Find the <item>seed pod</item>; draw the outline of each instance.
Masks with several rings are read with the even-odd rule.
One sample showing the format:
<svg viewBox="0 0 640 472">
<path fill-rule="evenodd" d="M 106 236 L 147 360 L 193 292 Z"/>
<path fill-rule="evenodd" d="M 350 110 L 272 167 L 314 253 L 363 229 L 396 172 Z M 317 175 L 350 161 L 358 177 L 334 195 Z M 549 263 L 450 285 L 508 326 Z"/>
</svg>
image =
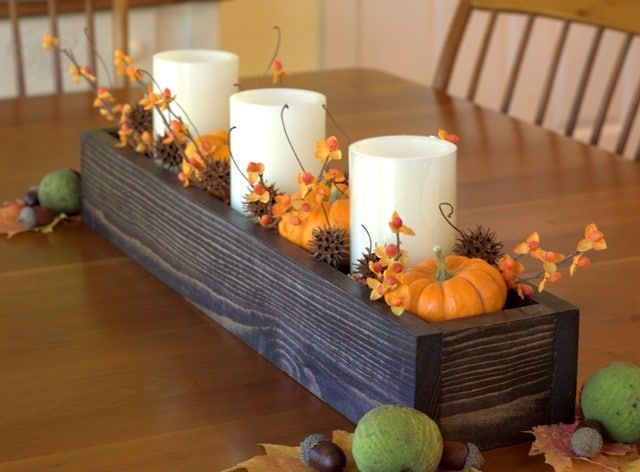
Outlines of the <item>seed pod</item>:
<svg viewBox="0 0 640 472">
<path fill-rule="evenodd" d="M 480 468 L 484 463 L 484 459 L 478 448 L 472 443 L 464 443 L 456 441 L 444 441 L 443 446 L 443 451 L 440 466 L 448 470 L 463 470 L 471 467 Z"/>
<path fill-rule="evenodd" d="M 597 421 L 585 419 L 586 420 L 581 421 L 571 437 L 571 445 L 574 452 L 577 456 L 590 458 L 595 456 L 602 451 L 603 443 L 603 434 L 601 425 Z"/>
<path fill-rule="evenodd" d="M 346 466 L 346 456 L 343 450 L 337 445 L 329 440 L 321 434 L 312 434 L 306 438 L 301 444 L 300 458 L 305 465 L 315 471 L 320 472 L 342 472 Z"/>
</svg>

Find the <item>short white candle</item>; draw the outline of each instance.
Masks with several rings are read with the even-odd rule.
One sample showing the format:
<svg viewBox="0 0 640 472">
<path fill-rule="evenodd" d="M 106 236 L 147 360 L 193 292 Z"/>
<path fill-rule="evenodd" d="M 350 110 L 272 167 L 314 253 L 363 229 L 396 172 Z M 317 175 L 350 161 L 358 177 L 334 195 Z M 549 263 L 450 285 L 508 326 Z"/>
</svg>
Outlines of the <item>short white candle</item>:
<svg viewBox="0 0 640 472">
<path fill-rule="evenodd" d="M 370 232 L 373 244 L 395 242 L 395 237 L 388 225 L 394 210 L 398 212 L 404 223 L 415 231 L 415 236 L 401 235 L 402 247 L 408 250 L 410 266 L 433 256 L 433 244 L 439 244 L 445 253 L 451 252 L 455 239 L 455 232 L 444 219 L 439 210 L 439 203 L 446 202 L 456 205 L 456 145 L 435 137 L 415 136 L 385 136 L 366 139 L 353 143 L 349 148 L 350 207 L 351 229 L 350 234 L 352 268 L 370 243 L 362 224 Z"/>
<path fill-rule="evenodd" d="M 284 106 L 289 105 L 284 112 L 284 120 L 289 138 L 304 168 L 315 175 L 320 171 L 321 163 L 315 156 L 315 141 L 325 139 L 325 96 L 317 92 L 307 90 L 280 88 L 266 88 L 243 91 L 232 95 L 230 99 L 230 123 L 233 130 L 230 137 L 231 151 L 235 161 L 244 174 L 249 162 L 259 162 L 265 165 L 264 179 L 269 184 L 275 184 L 280 191 L 290 193 L 298 191 L 297 176 L 302 170 L 288 142 L 282 125 L 281 114 Z M 231 165 L 231 207 L 239 211 L 243 210 L 244 197 L 248 192 L 248 183 L 236 167 Z"/>
<path fill-rule="evenodd" d="M 176 102 L 188 113 L 188 119 L 176 105 L 172 105 L 173 112 L 182 118 L 189 127 L 192 133 L 207 134 L 219 130 L 229 128 L 229 114 L 228 101 L 230 96 L 237 91 L 238 75 L 238 55 L 229 52 L 213 50 L 186 49 L 188 50 L 171 50 L 158 53 L 153 55 L 153 74 L 156 84 L 156 91 L 162 91 L 167 87 L 176 98 Z M 153 127 L 155 135 L 164 135 L 166 127 L 159 113 L 154 110 Z M 169 119 L 168 113 L 164 115 Z"/>
</svg>

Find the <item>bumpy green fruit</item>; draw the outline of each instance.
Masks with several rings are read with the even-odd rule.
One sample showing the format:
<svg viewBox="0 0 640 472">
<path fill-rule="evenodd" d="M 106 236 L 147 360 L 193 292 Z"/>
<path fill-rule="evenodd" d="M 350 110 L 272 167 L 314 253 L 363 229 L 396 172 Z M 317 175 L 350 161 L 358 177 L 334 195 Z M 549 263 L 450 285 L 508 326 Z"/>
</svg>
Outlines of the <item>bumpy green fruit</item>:
<svg viewBox="0 0 640 472">
<path fill-rule="evenodd" d="M 372 410 L 362 417 L 357 426 L 354 435 L 352 452 L 358 469 L 362 472 L 435 472 L 441 459 L 443 447 L 443 441 L 438 426 L 426 415 L 416 410 L 401 406 L 385 405 Z"/>
<path fill-rule="evenodd" d="M 640 366 L 624 363 L 613 363 L 592 375 L 583 388 L 581 395 L 581 403 L 583 412 L 586 418 L 599 421 L 608 437 L 613 440 L 626 443 L 633 443 L 640 440 Z"/>
<path fill-rule="evenodd" d="M 80 177 L 78 173 L 70 169 L 60 169 L 47 174 L 42 180 L 38 188 L 38 198 L 41 205 L 56 213 L 74 214 L 79 212 L 81 207 L 81 198 Z"/>
</svg>

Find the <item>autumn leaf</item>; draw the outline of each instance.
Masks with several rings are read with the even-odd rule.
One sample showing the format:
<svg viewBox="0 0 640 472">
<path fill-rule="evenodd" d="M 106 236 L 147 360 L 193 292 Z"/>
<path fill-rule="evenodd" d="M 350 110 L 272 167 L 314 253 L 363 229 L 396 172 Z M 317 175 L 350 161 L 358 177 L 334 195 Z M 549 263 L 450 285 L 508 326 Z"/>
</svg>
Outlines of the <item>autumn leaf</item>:
<svg viewBox="0 0 640 472">
<path fill-rule="evenodd" d="M 299 457 L 300 447 L 296 447 L 267 444 L 261 444 L 265 451 L 265 455 L 256 456 L 233 467 L 222 472 L 234 472 L 244 470 L 251 472 L 288 471 L 293 472 L 307 472 L 307 469 L 301 461 Z"/>
<path fill-rule="evenodd" d="M 574 454 L 571 444 L 571 438 L 578 425 L 578 421 L 569 425 L 564 424 L 545 426 L 537 426 L 531 429 L 536 438 L 528 455 L 545 455 L 545 462 L 553 467 L 556 472 L 600 471 L 623 472 L 640 472 L 640 465 L 632 466 L 638 457 L 630 446 L 618 443 L 605 445 L 600 453 L 593 458 L 579 457 Z"/>
<path fill-rule="evenodd" d="M 620 470 L 622 472 L 640 472 L 640 459 L 637 459 L 623 466 Z"/>
<path fill-rule="evenodd" d="M 352 452 L 353 433 L 349 433 L 345 431 L 339 430 L 333 430 L 332 440 L 336 445 L 340 446 L 345 453 L 347 460 L 347 465 L 343 472 L 358 472 Z"/>
<path fill-rule="evenodd" d="M 300 459 L 300 447 L 266 444 L 261 444 L 265 451 L 264 455 L 256 456 L 233 467 L 222 472 L 239 472 L 245 470 L 249 472 L 268 472 L 272 471 L 301 472 L 309 472 Z M 332 438 L 333 442 L 342 448 L 347 457 L 347 466 L 343 472 L 357 472 L 354 459 L 351 453 L 353 434 L 345 431 L 337 430 L 333 432 Z"/>
<path fill-rule="evenodd" d="M 26 231 L 26 228 L 18 222 L 19 215 L 23 205 L 16 202 L 4 202 L 0 207 L 0 234 L 7 234 L 8 239 L 9 238 L 20 232 Z"/>
</svg>

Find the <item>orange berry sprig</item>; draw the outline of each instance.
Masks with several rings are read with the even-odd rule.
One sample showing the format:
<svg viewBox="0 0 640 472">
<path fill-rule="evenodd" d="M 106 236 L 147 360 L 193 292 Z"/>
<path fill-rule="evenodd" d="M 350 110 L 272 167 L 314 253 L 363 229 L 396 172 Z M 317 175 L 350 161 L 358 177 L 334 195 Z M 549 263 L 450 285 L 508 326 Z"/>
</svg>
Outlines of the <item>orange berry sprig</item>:
<svg viewBox="0 0 640 472">
<path fill-rule="evenodd" d="M 272 208 L 273 217 L 277 219 L 286 218 L 287 222 L 295 226 L 302 224 L 316 208 L 321 207 L 328 227 L 331 226 L 325 206 L 328 202 L 346 195 L 346 190 L 348 186 L 346 177 L 340 170 L 330 167 L 331 162 L 342 159 L 339 140 L 333 135 L 323 140 L 316 141 L 315 157 L 322 163 L 319 173 L 315 176 L 305 169 L 289 137 L 284 117 L 285 112 L 289 107 L 285 104 L 281 110 L 281 121 L 284 133 L 288 143 L 301 170 L 297 177 L 298 191 L 292 195 L 284 194 L 277 197 Z"/>
<path fill-rule="evenodd" d="M 371 290 L 370 299 L 375 300 L 383 298 L 394 314 L 400 316 L 406 309 L 410 301 L 409 287 L 404 282 L 404 270 L 408 261 L 408 252 L 401 248 L 401 239 L 400 234 L 411 236 L 415 235 L 414 231 L 404 224 L 397 211 L 394 212 L 388 224 L 391 231 L 396 237 L 396 242 L 383 245 L 376 245 L 374 253 L 377 257 L 377 260 L 369 262 L 369 269 L 376 277 L 367 277 L 367 284 Z"/>
<path fill-rule="evenodd" d="M 547 283 L 557 283 L 562 279 L 561 266 L 565 265 L 571 261 L 569 273 L 572 278 L 578 268 L 586 268 L 591 262 L 586 253 L 592 250 L 599 251 L 606 250 L 607 247 L 603 232 L 599 230 L 596 224 L 592 223 L 585 227 L 583 238 L 579 240 L 574 250 L 567 254 L 543 249 L 540 244 L 540 235 L 536 232 L 531 233 L 525 240 L 517 244 L 514 249 L 515 257 L 508 255 L 504 256 L 497 264 L 509 288 L 515 289 L 520 297 L 531 296 L 534 292 L 533 281 L 540 279 L 537 285 L 538 292 L 544 291 Z M 533 260 L 542 264 L 542 270 L 533 276 L 525 278 L 521 276 L 525 271 L 524 265 L 519 261 L 523 256 L 528 256 Z"/>
<path fill-rule="evenodd" d="M 321 169 L 317 176 L 305 170 L 298 158 L 302 171 L 297 176 L 298 192 L 291 194 L 284 194 L 276 197 L 273 207 L 273 217 L 277 219 L 286 218 L 289 223 L 295 226 L 302 224 L 317 207 L 322 208 L 328 227 L 331 225 L 324 206 L 334 199 L 348 196 L 346 192 L 348 185 L 346 177 L 340 170 L 330 167 L 331 162 L 342 158 L 339 141 L 334 135 L 324 140 L 317 141 L 315 155 L 322 163 Z"/>
<path fill-rule="evenodd" d="M 451 134 L 446 131 L 447 130 L 441 129 L 438 132 L 438 137 L 443 140 L 445 140 L 457 145 L 459 142 L 459 136 L 455 134 Z"/>
<path fill-rule="evenodd" d="M 273 28 L 276 32 L 277 35 L 276 40 L 276 44 L 271 58 L 268 63 L 263 76 L 263 81 L 266 81 L 270 71 L 272 71 L 272 82 L 275 86 L 275 84 L 283 85 L 283 77 L 289 75 L 289 73 L 283 69 L 282 63 L 280 59 L 278 59 L 278 55 L 281 43 L 282 35 L 281 29 L 278 25 L 274 25 Z"/>
<path fill-rule="evenodd" d="M 165 144 L 174 141 L 182 145 L 192 143 L 196 153 L 201 160 L 206 160 L 200 144 L 201 137 L 185 110 L 179 104 L 169 88 L 165 88 L 160 92 L 155 92 L 153 86 L 144 82 L 145 77 L 158 88 L 161 88 L 151 73 L 134 65 L 133 58 L 119 50 L 114 50 L 114 62 L 117 75 L 127 77 L 130 82 L 135 82 L 144 87 L 145 95 L 137 102 L 146 110 L 155 109 L 163 122 L 165 130 Z M 177 106 L 188 121 L 196 134 L 195 138 L 188 127 L 174 111 L 172 105 Z M 188 160 L 183 145 L 178 148 L 183 161 Z M 162 112 L 168 112 L 169 117 Z"/>
</svg>

